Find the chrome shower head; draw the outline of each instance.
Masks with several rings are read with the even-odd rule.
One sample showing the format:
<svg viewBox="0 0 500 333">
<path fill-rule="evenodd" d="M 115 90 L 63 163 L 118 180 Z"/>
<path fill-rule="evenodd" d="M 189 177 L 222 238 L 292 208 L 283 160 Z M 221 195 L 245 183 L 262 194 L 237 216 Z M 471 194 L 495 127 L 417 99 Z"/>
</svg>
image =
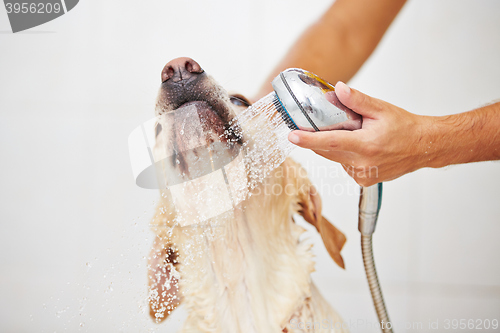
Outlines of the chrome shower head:
<svg viewBox="0 0 500 333">
<path fill-rule="evenodd" d="M 289 125 L 290 129 L 298 129 L 310 131 L 322 131 L 342 129 L 352 130 L 361 128 L 362 117 L 342 104 L 338 99 L 335 93 L 335 87 L 315 74 L 302 69 L 292 68 L 280 73 L 272 82 L 272 86 L 275 91 L 278 102 L 275 104 Z M 328 94 L 330 100 L 326 99 Z"/>
</svg>

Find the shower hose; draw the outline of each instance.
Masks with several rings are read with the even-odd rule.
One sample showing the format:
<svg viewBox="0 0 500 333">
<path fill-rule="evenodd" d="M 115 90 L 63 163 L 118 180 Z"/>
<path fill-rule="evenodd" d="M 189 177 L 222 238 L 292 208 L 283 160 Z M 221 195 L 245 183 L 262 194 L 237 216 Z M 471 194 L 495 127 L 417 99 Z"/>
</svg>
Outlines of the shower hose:
<svg viewBox="0 0 500 333">
<path fill-rule="evenodd" d="M 385 305 L 377 274 L 373 256 L 372 237 L 376 224 L 381 203 L 382 193 L 382 183 L 367 187 L 361 187 L 359 209 L 359 230 L 361 233 L 361 247 L 364 265 L 367 278 L 375 309 L 379 320 L 381 331 L 385 333 L 393 333 L 392 326 Z"/>
</svg>

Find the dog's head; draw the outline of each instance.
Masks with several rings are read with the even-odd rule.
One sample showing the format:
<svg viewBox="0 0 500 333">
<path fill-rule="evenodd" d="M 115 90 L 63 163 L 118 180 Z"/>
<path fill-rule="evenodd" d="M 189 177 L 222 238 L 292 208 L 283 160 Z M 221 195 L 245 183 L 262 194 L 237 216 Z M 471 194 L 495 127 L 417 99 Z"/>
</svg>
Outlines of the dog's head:
<svg viewBox="0 0 500 333">
<path fill-rule="evenodd" d="M 163 156 L 164 169 L 171 169 L 172 174 L 182 174 L 180 182 L 194 178 L 193 172 L 200 172 L 201 168 L 193 168 L 203 157 L 206 152 L 203 147 L 208 146 L 221 145 L 221 162 L 232 159 L 239 152 L 244 139 L 231 125 L 238 114 L 250 106 L 249 100 L 240 95 L 230 95 L 210 77 L 205 72 L 198 63 L 189 58 L 179 58 L 169 62 L 162 70 L 162 82 L 156 104 L 156 113 L 158 121 L 155 132 L 157 138 L 154 153 L 159 161 L 158 155 Z M 282 170 L 272 174 L 273 183 L 292 190 L 273 195 L 273 200 L 264 199 L 273 211 L 283 211 L 283 218 L 275 218 L 283 223 L 290 223 L 289 215 L 296 212 L 302 215 L 306 221 L 314 225 L 319 232 L 328 251 L 337 264 L 343 267 L 343 262 L 340 251 L 345 241 L 344 235 L 329 223 L 321 214 L 321 201 L 313 186 L 305 176 L 298 176 L 296 170 L 301 167 L 290 161 L 280 166 Z M 159 321 L 163 320 L 180 302 L 177 283 L 180 277 L 176 267 L 182 259 L 166 232 L 157 232 L 149 264 L 149 275 L 152 294 L 150 301 L 151 315 Z M 171 227 L 175 224 L 169 220 L 174 206 L 168 199 L 161 202 L 158 215 L 152 224 Z M 275 228 L 278 237 L 287 238 L 282 235 L 284 229 L 279 226 L 262 225 L 266 228 Z M 264 231 L 260 233 L 262 242 L 275 242 L 277 239 L 269 239 L 268 232 Z M 258 216 L 262 214 L 257 208 L 254 213 Z M 260 200 L 256 194 L 253 201 Z M 214 160 L 212 155 L 210 159 L 212 165 Z"/>
<path fill-rule="evenodd" d="M 178 180 L 179 182 L 195 178 L 203 175 L 203 171 L 196 167 L 212 163 L 226 164 L 234 158 L 239 152 L 242 142 L 240 131 L 236 127 L 231 125 L 238 112 L 247 108 L 250 104 L 244 97 L 237 95 L 230 95 L 221 87 L 193 60 L 189 58 L 177 58 L 166 64 L 161 73 L 162 82 L 157 99 L 155 111 L 157 118 L 157 123 L 155 128 L 156 142 L 154 149 L 155 160 L 164 160 L 163 169 L 167 169 L 169 174 L 182 175 L 183 179 Z"/>
</svg>

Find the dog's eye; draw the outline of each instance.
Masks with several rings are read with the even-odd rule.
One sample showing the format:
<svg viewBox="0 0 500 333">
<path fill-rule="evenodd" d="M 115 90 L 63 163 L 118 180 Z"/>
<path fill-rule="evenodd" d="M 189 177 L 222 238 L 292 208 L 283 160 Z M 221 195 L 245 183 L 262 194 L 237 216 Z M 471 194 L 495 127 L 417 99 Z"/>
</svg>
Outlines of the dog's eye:
<svg viewBox="0 0 500 333">
<path fill-rule="evenodd" d="M 249 107 L 251 104 L 246 98 L 240 95 L 232 95 L 231 97 L 230 95 L 230 100 L 232 103 L 233 104 L 237 106 Z"/>
<path fill-rule="evenodd" d="M 157 137 L 161 131 L 162 130 L 162 126 L 158 123 L 155 128 L 155 136 Z"/>
</svg>

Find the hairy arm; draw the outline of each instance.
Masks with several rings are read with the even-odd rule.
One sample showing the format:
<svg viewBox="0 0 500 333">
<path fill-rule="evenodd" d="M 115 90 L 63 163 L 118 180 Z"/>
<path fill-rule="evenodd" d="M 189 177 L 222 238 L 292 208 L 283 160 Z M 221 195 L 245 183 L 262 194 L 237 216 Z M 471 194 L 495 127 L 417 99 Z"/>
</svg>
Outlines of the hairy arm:
<svg viewBox="0 0 500 333">
<path fill-rule="evenodd" d="M 430 143 L 426 149 L 424 144 L 425 153 L 429 155 L 423 166 L 436 167 L 442 167 L 447 165 L 500 159 L 500 102 L 482 107 L 475 110 L 463 113 L 440 117 L 427 117 L 426 121 L 430 123 L 430 128 L 426 136 Z"/>
<path fill-rule="evenodd" d="M 303 131 L 293 131 L 289 136 L 290 141 L 302 147 L 312 149 L 317 153 L 331 160 L 340 162 L 349 174 L 361 185 L 366 186 L 397 178 L 407 173 L 426 167 L 440 168 L 447 165 L 500 159 L 500 102 L 468 112 L 446 116 L 422 116 L 414 114 L 384 101 L 366 95 L 339 82 L 336 86 L 336 93 L 342 103 L 363 116 L 362 128 L 354 131 L 339 130 L 312 133 Z"/>
<path fill-rule="evenodd" d="M 387 29 L 407 0 L 337 0 L 332 5 L 317 22 L 307 29 L 291 48 L 285 57 L 271 74 L 257 95 L 257 100 L 273 90 L 270 83 L 274 77 L 287 68 L 295 67 L 302 68 L 315 73 L 330 82 L 336 82 L 340 80 L 346 82 L 357 72 L 376 47 Z"/>
</svg>

